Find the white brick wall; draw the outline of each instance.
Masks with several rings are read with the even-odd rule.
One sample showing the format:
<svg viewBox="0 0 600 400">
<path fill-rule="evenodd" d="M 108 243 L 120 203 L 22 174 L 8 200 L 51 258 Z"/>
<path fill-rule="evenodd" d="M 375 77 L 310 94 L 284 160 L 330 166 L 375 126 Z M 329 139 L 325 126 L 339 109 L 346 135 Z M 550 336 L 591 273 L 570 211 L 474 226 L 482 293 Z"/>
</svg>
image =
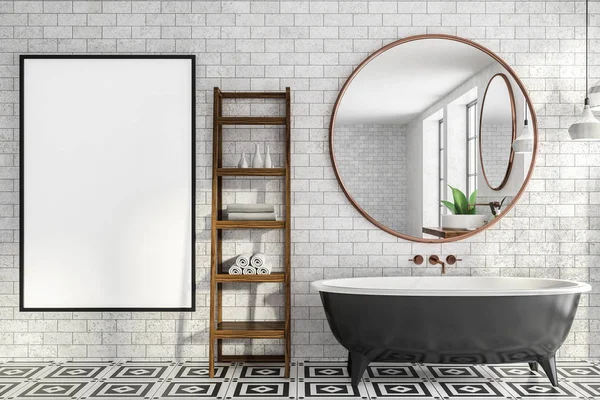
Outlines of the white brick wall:
<svg viewBox="0 0 600 400">
<path fill-rule="evenodd" d="M 407 146 L 406 127 L 402 125 L 358 124 L 354 125 L 335 125 L 334 149 L 338 171 L 348 191 L 354 199 L 371 217 L 388 227 L 398 232 L 407 233 L 407 207 L 406 198 L 408 190 L 407 185 Z"/>
<path fill-rule="evenodd" d="M 480 150 L 483 156 L 483 165 L 487 179 L 492 187 L 498 187 L 506 176 L 506 172 L 509 160 L 512 136 L 512 124 L 493 124 L 485 123 L 480 131 L 482 145 Z M 477 163 L 481 163 L 478 158 Z"/>
<path fill-rule="evenodd" d="M 293 356 L 298 357 L 339 357 L 345 354 L 328 331 L 318 295 L 309 291 L 309 281 L 325 277 L 377 275 L 439 274 L 439 268 L 411 265 L 408 261 L 410 254 L 458 254 L 465 260 L 448 270 L 450 274 L 558 277 L 592 282 L 595 292 L 583 297 L 577 319 L 561 353 L 562 358 L 600 357 L 600 205 L 600 143 L 570 143 L 566 129 L 581 110 L 584 85 L 584 2 L 565 1 L 397 1 L 4 1 L 0 1 L 0 358 L 136 358 L 207 357 L 207 303 L 209 250 L 208 219 L 210 196 L 212 89 L 215 85 L 227 90 L 279 90 L 291 85 L 293 92 L 293 331 Z M 18 308 L 18 55 L 25 53 L 193 53 L 197 55 L 198 242 L 197 246 L 198 312 L 192 313 L 19 313 Z M 499 53 L 520 74 L 534 101 L 540 125 L 540 149 L 535 176 L 517 207 L 498 226 L 469 240 L 443 245 L 405 242 L 374 228 L 353 209 L 341 192 L 330 165 L 327 140 L 330 114 L 339 89 L 354 67 L 370 53 L 395 39 L 420 33 L 449 33 L 469 38 Z M 250 301 L 275 311 L 256 311 L 256 315 L 269 317 L 279 309 L 278 289 L 256 287 L 252 296 L 238 288 L 225 296 L 235 316 Z M 591 2 L 591 76 L 600 77 L 598 47 L 600 3 Z M 242 342 L 226 350 L 266 352 L 278 349 L 263 342 L 247 347 Z M 247 232 L 239 238 L 240 242 L 251 237 Z"/>
</svg>

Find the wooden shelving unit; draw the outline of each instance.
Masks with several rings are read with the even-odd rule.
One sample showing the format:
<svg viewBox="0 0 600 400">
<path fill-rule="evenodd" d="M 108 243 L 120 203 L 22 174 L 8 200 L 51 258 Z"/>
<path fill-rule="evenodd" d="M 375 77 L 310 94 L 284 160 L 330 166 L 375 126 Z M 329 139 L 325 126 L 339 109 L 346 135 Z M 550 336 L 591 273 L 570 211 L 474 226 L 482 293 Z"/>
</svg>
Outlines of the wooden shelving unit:
<svg viewBox="0 0 600 400">
<path fill-rule="evenodd" d="M 244 361 L 269 362 L 285 362 L 285 377 L 290 376 L 291 339 L 291 294 L 290 290 L 291 234 L 291 173 L 290 166 L 291 144 L 291 93 L 288 87 L 285 92 L 223 92 L 218 88 L 214 88 L 212 210 L 211 239 L 211 274 L 209 376 L 214 378 L 215 347 L 217 352 L 216 359 L 221 362 Z M 220 220 L 219 216 L 222 209 L 222 187 L 223 177 L 247 176 L 285 177 L 285 221 L 240 221 Z M 222 234 L 224 229 L 284 229 L 284 272 L 267 275 L 229 275 L 222 271 Z M 223 129 L 224 125 L 285 125 L 285 164 L 283 168 L 223 168 Z M 283 284 L 285 292 L 285 319 L 281 321 L 223 321 L 222 304 L 223 284 L 235 282 L 246 282 L 250 283 L 269 282 Z M 285 117 L 249 117 L 223 116 L 223 99 L 285 99 Z M 222 350 L 222 340 L 235 338 L 266 339 L 283 339 L 285 343 L 283 355 L 259 355 L 253 356 L 223 355 Z"/>
</svg>

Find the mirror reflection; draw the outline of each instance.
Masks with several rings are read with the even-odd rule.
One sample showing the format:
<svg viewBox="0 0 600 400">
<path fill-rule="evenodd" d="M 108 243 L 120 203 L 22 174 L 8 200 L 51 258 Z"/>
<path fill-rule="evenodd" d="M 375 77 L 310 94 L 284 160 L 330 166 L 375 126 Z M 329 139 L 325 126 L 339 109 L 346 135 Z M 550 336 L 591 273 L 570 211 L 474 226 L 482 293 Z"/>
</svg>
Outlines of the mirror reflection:
<svg viewBox="0 0 600 400">
<path fill-rule="evenodd" d="M 523 129 L 525 96 L 510 72 L 487 52 L 458 38 L 426 37 L 394 43 L 367 59 L 350 77 L 339 96 L 331 128 L 331 150 L 337 175 L 349 199 L 362 214 L 380 227 L 398 236 L 421 241 L 456 238 L 486 225 L 510 205 L 525 184 L 532 162 L 532 153 L 514 153 L 511 170 L 507 171 L 512 139 L 516 131 Z M 482 159 L 485 164 L 489 186 L 483 173 Z M 510 126 L 514 117 L 514 129 Z M 506 122 L 510 128 L 504 131 Z"/>
<path fill-rule="evenodd" d="M 479 132 L 481 172 L 486 183 L 491 189 L 496 190 L 502 189 L 509 177 L 513 159 L 512 141 L 516 138 L 515 125 L 515 107 L 513 93 L 509 79 L 506 75 L 500 73 L 493 76 L 486 87 L 482 102 L 480 127 Z"/>
</svg>

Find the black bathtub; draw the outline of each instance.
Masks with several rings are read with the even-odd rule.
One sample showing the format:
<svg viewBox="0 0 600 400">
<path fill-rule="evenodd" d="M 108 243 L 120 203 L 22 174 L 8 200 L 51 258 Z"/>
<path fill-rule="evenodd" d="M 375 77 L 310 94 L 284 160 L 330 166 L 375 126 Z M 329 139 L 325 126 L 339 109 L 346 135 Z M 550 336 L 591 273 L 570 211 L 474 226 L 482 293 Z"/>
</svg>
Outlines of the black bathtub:
<svg viewBox="0 0 600 400">
<path fill-rule="evenodd" d="M 531 368 L 536 369 L 539 362 L 554 386 L 558 385 L 554 355 L 564 341 L 572 325 L 581 293 L 591 290 L 590 285 L 571 281 L 527 278 L 441 277 L 374 277 L 326 280 L 313 282 L 312 287 L 319 291 L 331 331 L 341 345 L 349 351 L 348 366 L 353 386 L 357 385 L 369 363 L 373 361 L 383 361 L 462 364 L 475 364 L 529 362 Z"/>
</svg>

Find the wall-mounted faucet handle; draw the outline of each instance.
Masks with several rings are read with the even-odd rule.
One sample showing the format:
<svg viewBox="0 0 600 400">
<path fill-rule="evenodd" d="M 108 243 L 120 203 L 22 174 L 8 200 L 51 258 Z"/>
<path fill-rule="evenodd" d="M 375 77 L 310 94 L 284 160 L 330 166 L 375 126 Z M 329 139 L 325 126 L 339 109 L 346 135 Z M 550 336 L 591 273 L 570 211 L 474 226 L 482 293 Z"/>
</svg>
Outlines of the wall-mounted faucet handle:
<svg viewBox="0 0 600 400">
<path fill-rule="evenodd" d="M 446 263 L 450 265 L 452 265 L 459 261 L 461 261 L 463 260 L 458 258 L 454 255 L 448 255 L 446 259 Z"/>
<path fill-rule="evenodd" d="M 408 260 L 415 263 L 413 264 L 420 265 L 424 262 L 424 257 L 421 255 L 416 255 L 412 258 Z"/>
<path fill-rule="evenodd" d="M 430 255 L 429 258 L 429 263 L 432 265 L 441 265 L 442 269 L 442 274 L 445 274 L 446 272 L 446 263 L 440 260 L 439 256 L 435 255 Z"/>
</svg>

